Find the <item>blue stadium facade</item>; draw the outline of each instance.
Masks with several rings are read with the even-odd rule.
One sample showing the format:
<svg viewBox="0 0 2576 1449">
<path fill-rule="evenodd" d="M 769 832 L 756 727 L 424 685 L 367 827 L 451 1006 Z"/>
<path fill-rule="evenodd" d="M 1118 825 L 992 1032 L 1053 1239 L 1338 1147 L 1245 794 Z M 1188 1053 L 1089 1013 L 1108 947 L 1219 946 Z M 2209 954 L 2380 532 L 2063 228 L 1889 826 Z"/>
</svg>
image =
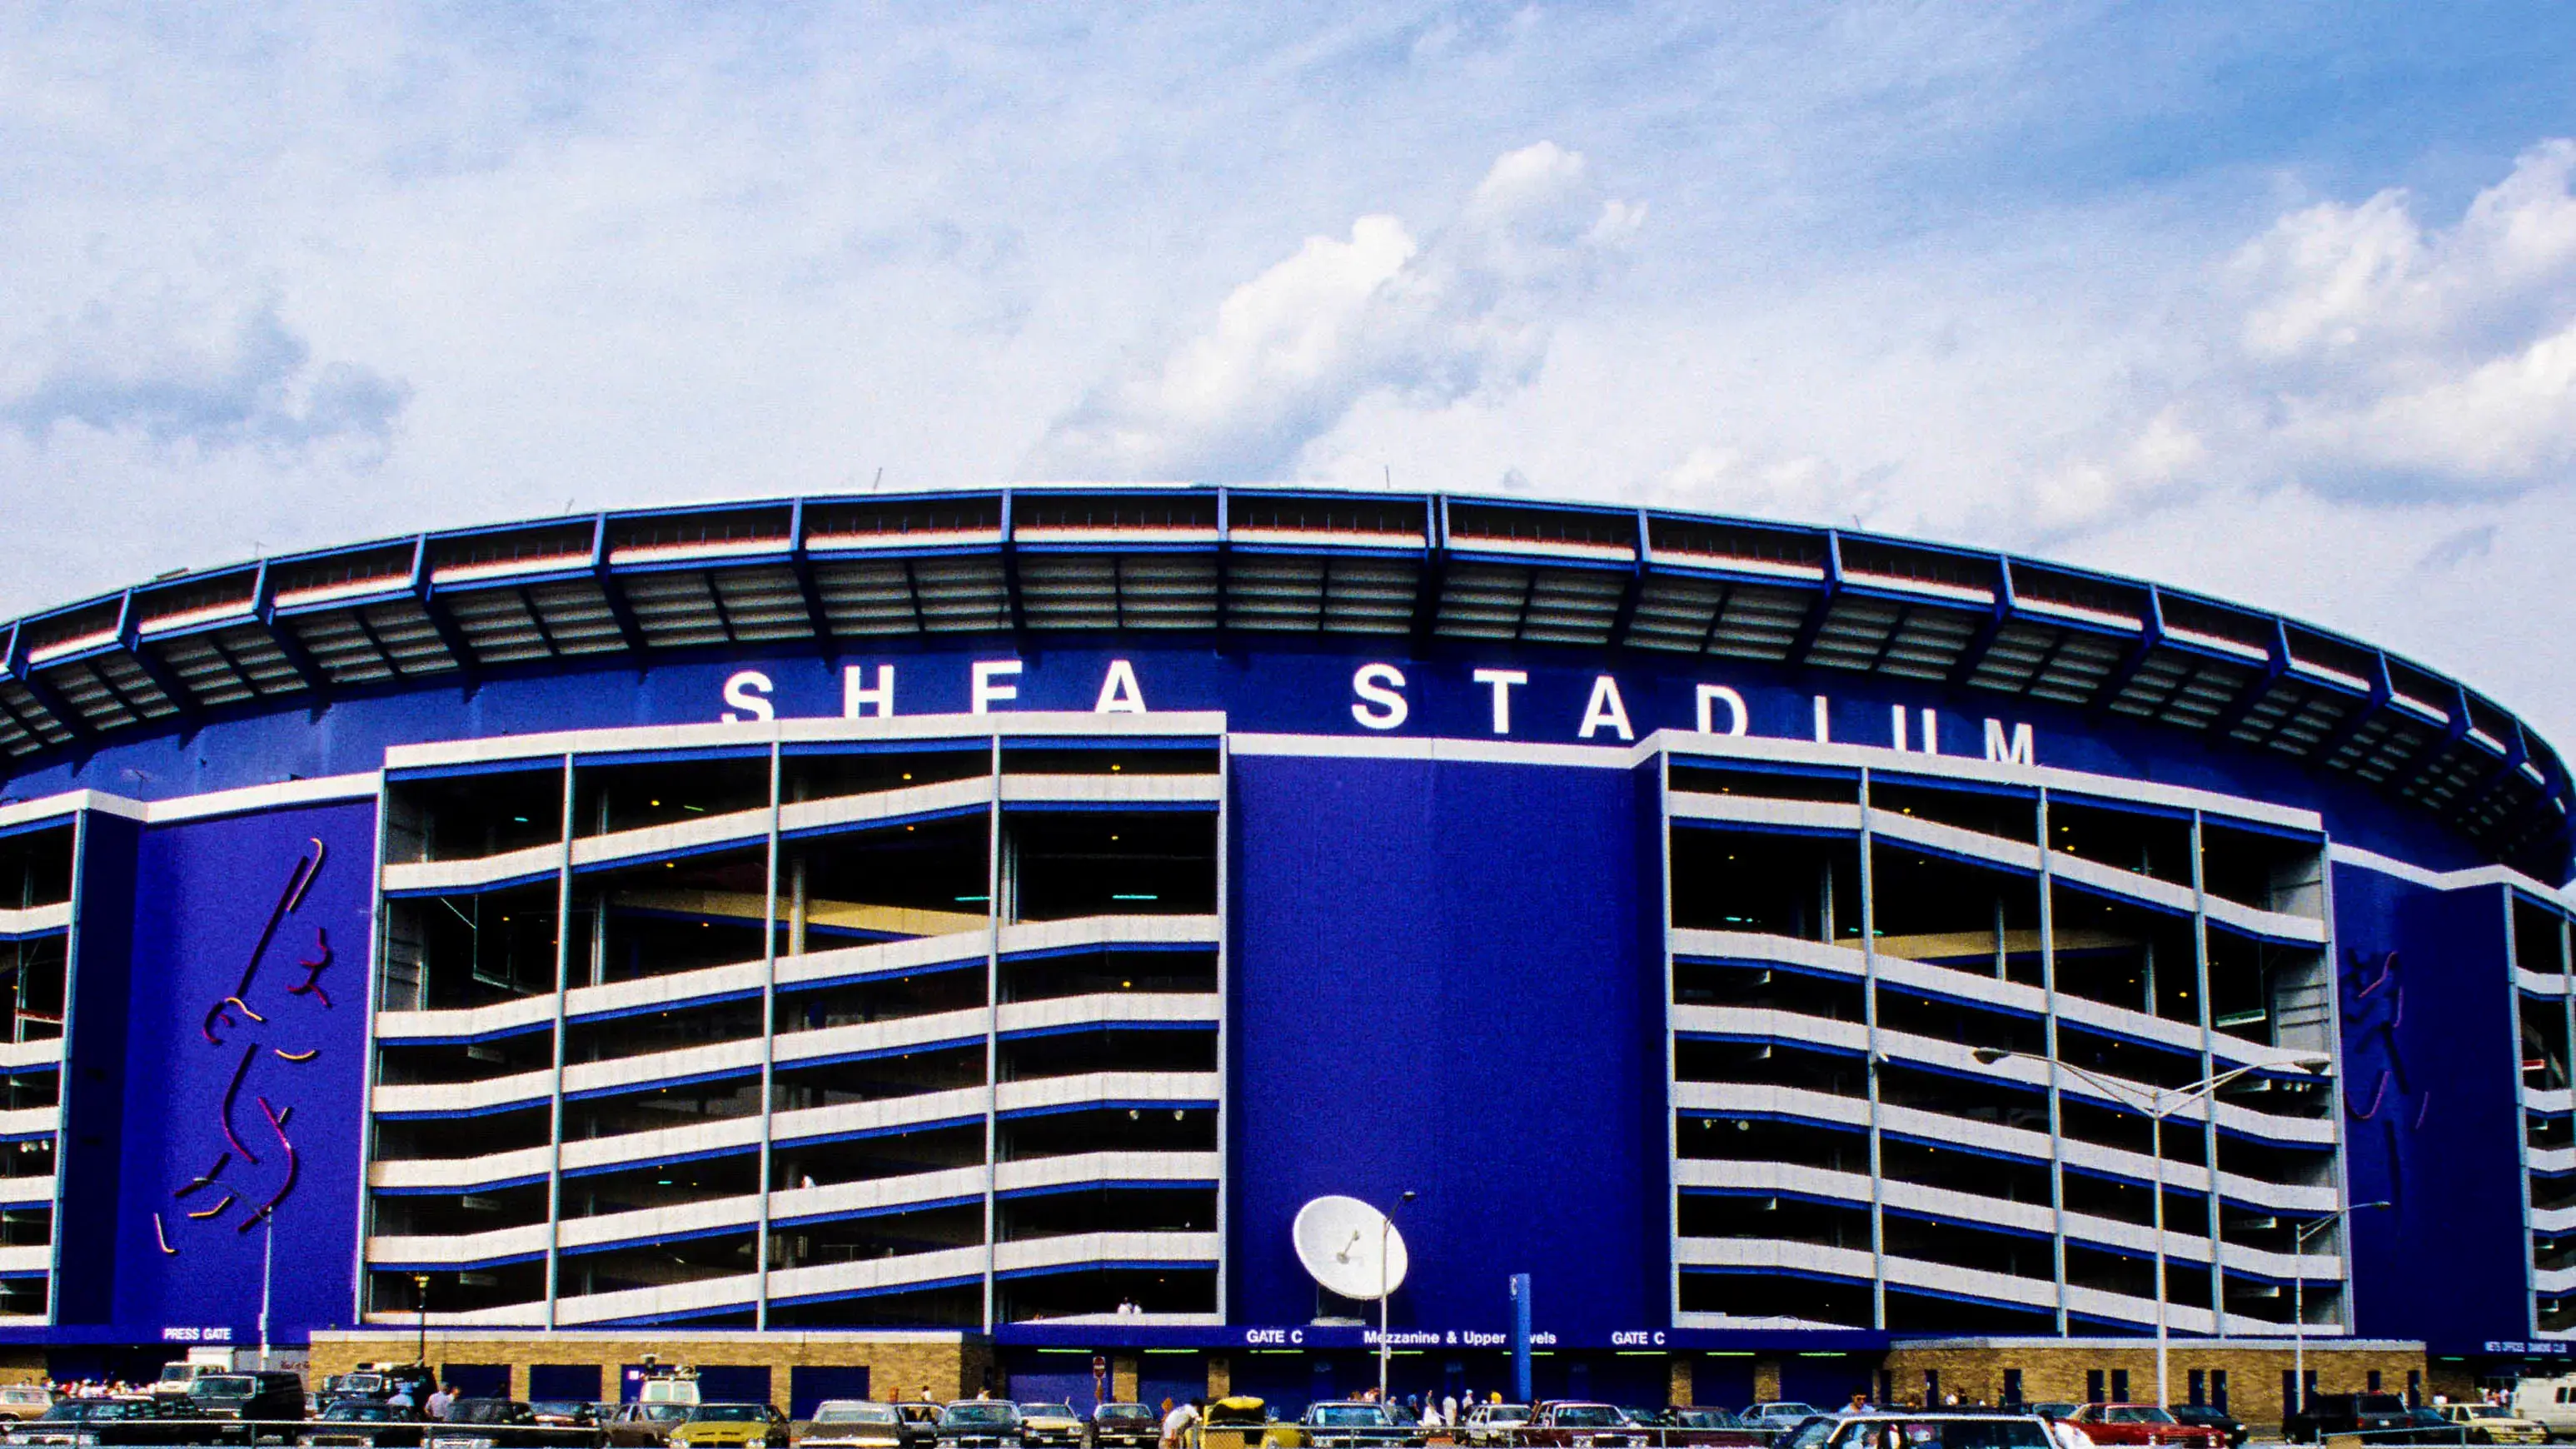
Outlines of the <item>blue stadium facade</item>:
<svg viewBox="0 0 2576 1449">
<path fill-rule="evenodd" d="M 953 1332 L 1037 1373 L 1042 1350 L 1237 1351 L 1236 1384 L 1299 1398 L 1308 1356 L 1360 1345 L 1359 1306 L 1322 1300 L 1290 1251 L 1289 1219 L 1319 1193 L 1396 1199 L 1417 1269 L 1392 1309 L 1405 1346 L 1487 1352 L 1507 1325 L 1506 1276 L 1533 1274 L 1542 1341 L 1601 1390 L 1674 1354 L 1865 1354 L 1899 1337 L 2140 1335 L 2155 1324 L 2154 1183 L 2164 1184 L 2167 1322 L 2179 1336 L 2284 1337 L 2406 1339 L 2488 1361 L 2557 1355 L 2576 1324 L 2567 769 L 2510 714 L 2429 668 L 2294 621 L 2126 579 L 1898 539 L 1671 513 L 1451 497 L 1177 486 L 1011 490 L 730 504 L 437 533 L 161 580 L 9 625 L 0 691 L 0 922 L 14 966 L 0 1176 L 0 1338 L 66 1369 L 253 1337 L 268 1246 L 275 1338 L 416 1322 L 454 1331 Z M 2169 1089 L 2248 1068 L 2152 1133 L 2114 1087 Z"/>
</svg>

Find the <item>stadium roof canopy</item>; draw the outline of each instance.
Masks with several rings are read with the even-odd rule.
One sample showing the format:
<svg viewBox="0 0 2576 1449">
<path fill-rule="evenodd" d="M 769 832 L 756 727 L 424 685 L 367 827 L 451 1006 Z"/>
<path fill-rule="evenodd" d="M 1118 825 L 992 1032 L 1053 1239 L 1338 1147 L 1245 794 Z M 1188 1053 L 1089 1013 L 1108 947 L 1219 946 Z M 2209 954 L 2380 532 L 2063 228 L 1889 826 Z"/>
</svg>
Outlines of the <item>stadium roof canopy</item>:
<svg viewBox="0 0 2576 1449">
<path fill-rule="evenodd" d="M 1050 485 L 919 494 L 758 501 L 577 516 L 400 538 L 174 576 L 12 622 L 0 671 L 0 750 L 13 757 L 92 745 L 123 730 L 340 692 L 470 680 L 481 673 L 655 652 L 967 634 L 1126 630 L 1371 635 L 1658 651 L 1964 686 L 2158 723 L 2341 773 L 2439 815 L 2502 861 L 2563 854 L 2571 786 L 2560 757 L 2515 717 L 2450 678 L 2361 642 L 2271 614 L 2140 582 L 2019 558 L 1854 532 L 1659 511 L 1485 498 L 1272 487 Z"/>
</svg>

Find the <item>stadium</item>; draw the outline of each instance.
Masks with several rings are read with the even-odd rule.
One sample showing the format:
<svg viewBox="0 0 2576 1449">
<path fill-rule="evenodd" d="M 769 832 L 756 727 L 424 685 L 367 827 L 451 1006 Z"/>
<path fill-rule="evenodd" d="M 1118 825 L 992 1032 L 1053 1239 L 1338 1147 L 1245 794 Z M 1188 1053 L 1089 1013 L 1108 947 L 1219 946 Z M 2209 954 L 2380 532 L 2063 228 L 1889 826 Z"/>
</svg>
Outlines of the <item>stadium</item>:
<svg viewBox="0 0 2576 1449">
<path fill-rule="evenodd" d="M 1398 1390 L 1504 1388 L 1509 1277 L 1531 1275 L 1539 1392 L 1659 1403 L 1879 1393 L 2123 1397 L 2160 1325 L 2175 1343 L 2173 1397 L 2276 1404 L 2295 1351 L 2330 1387 L 2456 1381 L 2547 1366 L 2576 1332 L 2576 1103 L 2570 1100 L 2569 775 L 2510 712 L 2431 668 L 2298 621 L 2141 581 L 1893 537 L 1652 510 L 1282 487 L 1056 485 L 620 512 L 429 534 L 167 577 L 9 624 L 0 690 L 0 846 L 14 974 L 0 1201 L 0 1357 L 17 1371 L 144 1373 L 185 1346 L 274 1342 L 328 1364 L 426 1354 L 471 1387 L 613 1399 L 649 1350 L 785 1404 L 837 1392 L 1329 1396 L 1374 1378 L 1375 1305 L 1330 1298 L 1299 1267 L 1289 1221 L 1325 1193 L 1394 1208 L 1414 1269 L 1389 1306 Z"/>
</svg>

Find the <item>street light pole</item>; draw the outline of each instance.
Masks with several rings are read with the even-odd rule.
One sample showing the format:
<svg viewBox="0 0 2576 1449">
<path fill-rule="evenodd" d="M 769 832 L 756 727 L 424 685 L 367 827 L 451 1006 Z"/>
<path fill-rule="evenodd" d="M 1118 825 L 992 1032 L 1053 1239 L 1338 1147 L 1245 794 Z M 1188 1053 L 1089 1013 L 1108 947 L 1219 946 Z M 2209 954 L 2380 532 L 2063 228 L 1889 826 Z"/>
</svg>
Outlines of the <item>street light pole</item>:
<svg viewBox="0 0 2576 1449">
<path fill-rule="evenodd" d="M 418 1317 L 418 1342 L 415 1362 L 426 1368 L 426 1290 L 430 1276 L 425 1273 L 414 1273 L 412 1277 L 416 1287 L 416 1305 Z"/>
<path fill-rule="evenodd" d="M 2347 1206 L 2294 1230 L 2293 1255 L 2294 1289 L 2294 1351 L 2293 1408 L 2285 1410 L 2285 1420 L 2291 1413 L 2304 1413 L 2305 1386 L 2304 1369 L 2304 1267 L 2305 1245 L 2309 1238 L 2354 1212 L 2392 1206 L 2388 1199 Z"/>
<path fill-rule="evenodd" d="M 1379 1401 L 1382 1409 L 1388 1404 L 1390 1353 L 1389 1331 L 1390 1267 L 1388 1260 L 1388 1249 L 1392 1226 L 1393 1210 L 1382 1216 L 1380 1253 L 1381 1289 L 1379 1300 L 1381 1309 Z M 1402 1192 L 1396 1205 L 1398 1209 L 1414 1200 L 1417 1192 L 1408 1190 Z"/>
<path fill-rule="evenodd" d="M 2168 1347 L 2167 1266 L 2161 1126 L 2164 1119 L 2191 1102 L 2209 1097 L 2219 1088 L 2265 1064 L 2246 1064 L 2175 1089 L 2154 1088 L 2141 1099 L 2137 1087 L 2073 1064 L 2027 1052 L 1984 1048 L 1973 1050 L 1974 1059 L 1989 1066 L 2011 1057 L 2042 1061 L 2086 1081 L 2108 1097 L 2150 1118 L 2152 1160 L 2157 1406 L 2170 1407 Z M 2325 1064 L 2323 1058 L 2304 1058 L 2290 1064 L 2316 1071 Z"/>
<path fill-rule="evenodd" d="M 258 1320 L 260 1369 L 264 1371 L 271 1367 L 269 1335 L 273 1272 L 274 1211 L 265 1216 L 263 1249 L 262 1288 Z"/>
</svg>

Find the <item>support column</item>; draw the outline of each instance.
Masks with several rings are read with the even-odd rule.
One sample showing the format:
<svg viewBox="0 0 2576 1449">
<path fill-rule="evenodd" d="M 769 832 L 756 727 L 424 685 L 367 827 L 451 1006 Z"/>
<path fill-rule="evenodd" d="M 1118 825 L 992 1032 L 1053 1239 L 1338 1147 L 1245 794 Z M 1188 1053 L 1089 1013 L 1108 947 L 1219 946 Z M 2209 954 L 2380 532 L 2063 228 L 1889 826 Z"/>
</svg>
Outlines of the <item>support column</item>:
<svg viewBox="0 0 2576 1449">
<path fill-rule="evenodd" d="M 1871 771 L 1862 769 L 1859 782 L 1859 850 L 1860 936 L 1863 956 L 1866 1057 L 1863 1065 L 1869 1115 L 1868 1136 L 1870 1200 L 1870 1242 L 1872 1261 L 1872 1329 L 1884 1329 L 1886 1322 L 1883 1159 L 1879 1075 L 1880 1052 L 1873 866 L 1873 819 L 1870 799 Z"/>
<path fill-rule="evenodd" d="M 2040 833 L 2039 928 L 2044 1009 L 2045 1050 L 2049 1069 L 2047 1100 L 2050 1147 L 2050 1183 L 2056 1333 L 2063 1338 L 2069 1331 L 2064 1194 L 2064 1148 L 2061 1117 L 2061 1084 L 2059 1032 L 2059 1004 L 2054 969 L 2053 904 L 2053 850 L 2049 828 L 2049 793 L 2044 787 L 2040 790 L 2037 813 Z"/>
</svg>

